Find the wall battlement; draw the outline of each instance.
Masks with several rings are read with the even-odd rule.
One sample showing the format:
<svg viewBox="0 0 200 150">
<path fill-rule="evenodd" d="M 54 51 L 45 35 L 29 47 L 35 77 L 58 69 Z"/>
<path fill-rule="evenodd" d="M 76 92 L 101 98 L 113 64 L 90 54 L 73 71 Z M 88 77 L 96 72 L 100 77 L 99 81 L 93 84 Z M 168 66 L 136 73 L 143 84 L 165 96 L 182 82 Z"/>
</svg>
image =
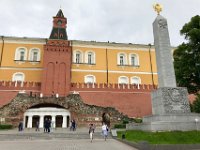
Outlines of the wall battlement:
<svg viewBox="0 0 200 150">
<path fill-rule="evenodd" d="M 21 82 L 17 81 L 19 82 L 11 81 L 0 81 L 0 90 L 29 90 L 40 91 L 41 87 L 41 83 L 39 82 Z"/>
<path fill-rule="evenodd" d="M 70 91 L 109 91 L 134 92 L 149 92 L 155 89 L 157 89 L 157 86 L 142 84 L 138 85 L 128 84 L 120 84 L 112 83 L 114 84 L 109 83 L 109 84 L 104 83 L 94 84 L 76 83 L 71 83 Z M 41 82 L 23 82 L 5 81 L 0 81 L 0 90 L 26 90 L 31 91 L 31 90 L 40 92 L 41 90 Z"/>
<path fill-rule="evenodd" d="M 157 87 L 157 86 L 142 84 L 138 85 L 134 84 L 135 85 L 131 84 L 117 84 L 115 83 L 111 84 L 113 83 L 105 84 L 107 83 L 93 84 L 77 83 L 71 83 L 71 91 L 120 91 L 127 92 L 136 91 L 140 92 L 145 91 L 151 91 L 158 88 Z"/>
</svg>

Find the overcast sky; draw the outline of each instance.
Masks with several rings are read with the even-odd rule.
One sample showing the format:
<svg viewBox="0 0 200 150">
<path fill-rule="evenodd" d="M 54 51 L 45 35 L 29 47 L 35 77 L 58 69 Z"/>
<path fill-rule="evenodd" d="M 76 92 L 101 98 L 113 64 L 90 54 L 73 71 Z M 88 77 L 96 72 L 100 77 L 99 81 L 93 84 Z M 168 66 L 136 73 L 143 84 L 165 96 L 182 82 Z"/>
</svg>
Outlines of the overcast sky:
<svg viewBox="0 0 200 150">
<path fill-rule="evenodd" d="M 185 39 L 180 34 L 180 30 L 184 24 L 190 21 L 191 17 L 196 15 L 200 15 L 200 0 L 124 0 L 0 0 L 0 11 L 1 9 L 0 18 L 1 21 L 0 26 L 0 36 L 34 37 L 49 38 L 52 27 L 52 17 L 56 15 L 60 7 L 68 21 L 67 29 L 69 40 L 106 41 L 124 43 L 146 44 L 153 43 L 153 34 L 152 23 L 156 17 L 156 13 L 153 9 L 152 5 L 157 2 L 163 5 L 163 10 L 160 14 L 166 18 L 167 18 L 169 30 L 171 45 L 176 46 L 182 43 Z"/>
</svg>

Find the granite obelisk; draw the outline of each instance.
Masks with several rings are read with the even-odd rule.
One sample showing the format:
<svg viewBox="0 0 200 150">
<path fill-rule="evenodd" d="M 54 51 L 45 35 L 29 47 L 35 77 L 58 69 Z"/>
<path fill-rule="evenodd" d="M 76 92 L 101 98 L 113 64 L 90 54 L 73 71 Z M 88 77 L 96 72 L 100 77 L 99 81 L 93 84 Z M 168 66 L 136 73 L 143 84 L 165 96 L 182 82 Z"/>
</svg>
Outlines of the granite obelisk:
<svg viewBox="0 0 200 150">
<path fill-rule="evenodd" d="M 169 35 L 167 21 L 165 18 L 160 15 L 158 15 L 155 20 L 153 24 L 154 42 L 154 44 L 156 52 L 156 59 L 158 75 L 158 82 L 159 82 L 158 86 L 161 87 L 176 87 L 176 82 L 173 64 L 173 58 L 171 52 L 170 40 Z"/>
</svg>

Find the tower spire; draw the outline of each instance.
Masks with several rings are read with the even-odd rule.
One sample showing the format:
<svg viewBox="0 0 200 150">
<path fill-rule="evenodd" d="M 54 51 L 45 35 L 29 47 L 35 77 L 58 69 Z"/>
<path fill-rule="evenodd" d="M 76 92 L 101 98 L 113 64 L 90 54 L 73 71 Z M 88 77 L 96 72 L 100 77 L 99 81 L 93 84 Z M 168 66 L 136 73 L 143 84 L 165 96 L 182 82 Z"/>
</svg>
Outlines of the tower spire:
<svg viewBox="0 0 200 150">
<path fill-rule="evenodd" d="M 66 28 L 67 20 L 64 16 L 64 15 L 61 9 L 59 9 L 59 10 L 55 17 L 53 17 L 53 27 L 50 35 L 50 39 L 59 39 L 66 40 L 68 39 L 67 34 Z"/>
</svg>

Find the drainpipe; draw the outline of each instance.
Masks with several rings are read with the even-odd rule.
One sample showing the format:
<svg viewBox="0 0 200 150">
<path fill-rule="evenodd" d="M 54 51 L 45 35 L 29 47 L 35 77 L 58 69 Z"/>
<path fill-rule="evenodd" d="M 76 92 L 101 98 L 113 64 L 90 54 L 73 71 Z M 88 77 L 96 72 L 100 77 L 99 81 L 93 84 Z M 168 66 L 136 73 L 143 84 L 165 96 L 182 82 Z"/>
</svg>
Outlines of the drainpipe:
<svg viewBox="0 0 200 150">
<path fill-rule="evenodd" d="M 149 45 L 149 51 L 150 65 L 151 72 L 152 82 L 153 88 L 155 88 L 154 82 L 153 71 L 152 64 L 151 51 L 151 44 L 147 44 Z"/>
<path fill-rule="evenodd" d="M 108 86 L 108 51 L 106 47 L 106 82 Z"/>
<path fill-rule="evenodd" d="M 0 63 L 0 67 L 1 67 L 3 55 L 4 47 L 4 36 L 1 36 L 2 40 L 2 47 L 1 52 Z"/>
</svg>

